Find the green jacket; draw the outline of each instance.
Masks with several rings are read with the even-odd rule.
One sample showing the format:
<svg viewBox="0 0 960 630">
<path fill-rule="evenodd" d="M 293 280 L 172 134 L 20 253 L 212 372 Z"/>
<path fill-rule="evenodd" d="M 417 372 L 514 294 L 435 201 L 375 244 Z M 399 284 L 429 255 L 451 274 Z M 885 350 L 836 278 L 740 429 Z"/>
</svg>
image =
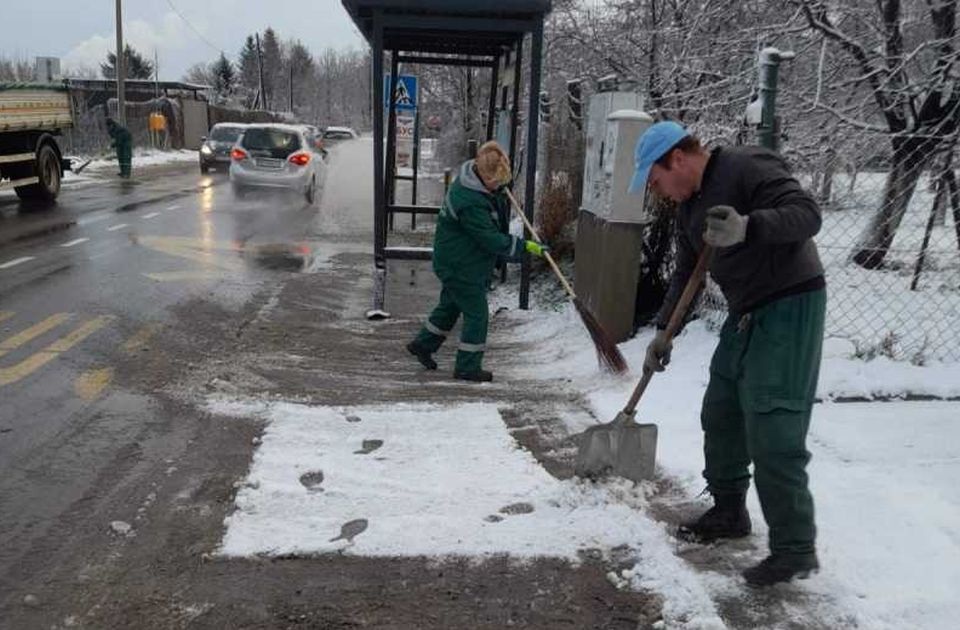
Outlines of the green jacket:
<svg viewBox="0 0 960 630">
<path fill-rule="evenodd" d="M 132 135 L 126 128 L 118 124 L 107 130 L 112 140 L 111 145 L 113 147 L 122 150 L 132 148 Z"/>
<path fill-rule="evenodd" d="M 463 164 L 458 175 L 450 186 L 438 216 L 434 240 L 433 267 L 440 280 L 485 287 L 494 269 L 498 256 L 517 257 L 523 250 L 524 240 L 501 232 L 498 217 L 498 210 L 508 210 L 509 200 L 504 193 L 492 193 L 487 190 L 474 169 L 474 163 L 471 159 Z M 502 216 L 510 216 L 508 211 Z"/>
</svg>

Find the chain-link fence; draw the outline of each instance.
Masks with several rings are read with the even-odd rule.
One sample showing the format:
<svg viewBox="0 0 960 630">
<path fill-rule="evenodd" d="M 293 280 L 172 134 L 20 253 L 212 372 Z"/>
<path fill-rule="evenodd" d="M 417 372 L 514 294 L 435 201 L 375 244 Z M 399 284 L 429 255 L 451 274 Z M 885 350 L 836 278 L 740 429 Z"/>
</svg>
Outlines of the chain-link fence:
<svg viewBox="0 0 960 630">
<path fill-rule="evenodd" d="M 871 357 L 881 355 L 922 364 L 935 360 L 960 360 L 960 193 L 952 166 L 952 146 L 940 150 L 925 137 L 860 132 L 861 152 L 855 158 L 826 144 L 820 171 L 798 171 L 801 180 L 819 197 L 823 210 L 823 225 L 817 241 L 827 274 L 829 297 L 827 335 L 851 340 L 858 356 Z"/>
</svg>

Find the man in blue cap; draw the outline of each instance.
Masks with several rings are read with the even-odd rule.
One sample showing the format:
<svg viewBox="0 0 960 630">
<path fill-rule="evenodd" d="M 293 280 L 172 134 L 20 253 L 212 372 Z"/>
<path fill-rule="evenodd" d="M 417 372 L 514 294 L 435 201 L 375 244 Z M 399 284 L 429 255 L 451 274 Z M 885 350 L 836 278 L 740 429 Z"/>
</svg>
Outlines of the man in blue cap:
<svg viewBox="0 0 960 630">
<path fill-rule="evenodd" d="M 819 206 L 790 173 L 786 162 L 774 152 L 758 147 L 720 147 L 708 150 L 680 124 L 668 121 L 654 124 L 638 139 L 631 192 L 640 193 L 648 186 L 653 193 L 678 203 L 677 260 L 669 291 L 656 321 L 660 330 L 648 347 L 644 370 L 663 371 L 669 362 L 672 345 L 662 332 L 705 244 L 716 249 L 709 271 L 726 297 L 729 312 L 710 366 L 710 380 L 702 403 L 701 422 L 704 433 L 705 477 L 715 505 L 698 518 L 679 527 L 679 537 L 702 543 L 750 535 L 752 524 L 744 502 L 750 481 L 749 464 L 753 462 L 755 485 L 769 530 L 770 556 L 742 573 L 751 586 L 765 586 L 804 577 L 819 568 L 815 547 L 814 507 L 805 469 L 810 457 L 805 444 L 819 372 L 826 301 L 823 268 L 812 237 L 821 229 Z"/>
</svg>

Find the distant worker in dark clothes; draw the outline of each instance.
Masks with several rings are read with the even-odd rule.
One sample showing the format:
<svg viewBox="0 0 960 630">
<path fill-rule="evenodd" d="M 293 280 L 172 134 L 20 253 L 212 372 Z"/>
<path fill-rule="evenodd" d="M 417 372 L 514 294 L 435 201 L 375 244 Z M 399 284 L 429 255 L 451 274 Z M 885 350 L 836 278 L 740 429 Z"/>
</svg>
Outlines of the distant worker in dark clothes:
<svg viewBox="0 0 960 630">
<path fill-rule="evenodd" d="M 782 157 L 758 146 L 705 149 L 695 137 L 673 121 L 653 124 L 638 140 L 631 192 L 641 192 L 645 187 L 678 203 L 677 261 L 670 288 L 657 320 L 660 331 L 648 347 L 644 369 L 662 372 L 669 362 L 672 346 L 662 331 L 705 243 L 717 249 L 708 269 L 727 299 L 729 312 L 711 363 L 709 382 L 702 405 L 701 420 L 704 435 L 705 477 L 715 505 L 699 518 L 680 527 L 679 537 L 701 543 L 750 535 L 752 525 L 744 502 L 750 481 L 748 467 L 752 461 L 756 488 L 769 531 L 769 557 L 742 573 L 750 586 L 765 586 L 806 576 L 819 568 L 815 547 L 814 505 L 805 468 L 811 457 L 805 445 L 819 373 L 826 302 L 824 272 L 813 237 L 821 229 L 821 214 L 818 205 L 791 174 Z"/>
<path fill-rule="evenodd" d="M 131 174 L 132 162 L 132 137 L 128 129 L 119 124 L 113 118 L 108 118 L 106 122 L 107 131 L 111 138 L 111 146 L 115 148 L 119 167 L 119 176 L 125 178 L 129 178 Z"/>
<path fill-rule="evenodd" d="M 478 149 L 476 158 L 463 163 L 458 175 L 450 186 L 438 216 L 433 249 L 433 269 L 443 285 L 438 303 L 415 338 L 406 347 L 427 369 L 436 369 L 437 365 L 432 356 L 440 347 L 452 330 L 462 312 L 464 318 L 454 371 L 454 378 L 476 382 L 492 381 L 492 373 L 481 368 L 486 342 L 489 314 L 486 294 L 489 280 L 499 255 L 515 261 L 524 250 L 540 257 L 549 248 L 533 241 L 527 241 L 500 231 L 500 221 L 510 216 L 509 200 L 503 190 L 512 180 L 509 159 L 497 142 L 487 142 Z"/>
</svg>

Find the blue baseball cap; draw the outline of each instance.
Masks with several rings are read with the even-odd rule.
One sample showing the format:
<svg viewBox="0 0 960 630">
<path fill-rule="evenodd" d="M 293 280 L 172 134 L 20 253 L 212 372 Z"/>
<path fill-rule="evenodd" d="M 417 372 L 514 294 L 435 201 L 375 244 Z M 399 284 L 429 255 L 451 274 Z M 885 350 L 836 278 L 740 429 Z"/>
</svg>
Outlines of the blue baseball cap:
<svg viewBox="0 0 960 630">
<path fill-rule="evenodd" d="M 654 124 L 645 131 L 638 140 L 635 150 L 635 172 L 628 189 L 628 193 L 635 194 L 640 193 L 644 190 L 652 165 L 667 153 L 689 134 L 680 124 L 672 121 L 662 121 Z"/>
</svg>

